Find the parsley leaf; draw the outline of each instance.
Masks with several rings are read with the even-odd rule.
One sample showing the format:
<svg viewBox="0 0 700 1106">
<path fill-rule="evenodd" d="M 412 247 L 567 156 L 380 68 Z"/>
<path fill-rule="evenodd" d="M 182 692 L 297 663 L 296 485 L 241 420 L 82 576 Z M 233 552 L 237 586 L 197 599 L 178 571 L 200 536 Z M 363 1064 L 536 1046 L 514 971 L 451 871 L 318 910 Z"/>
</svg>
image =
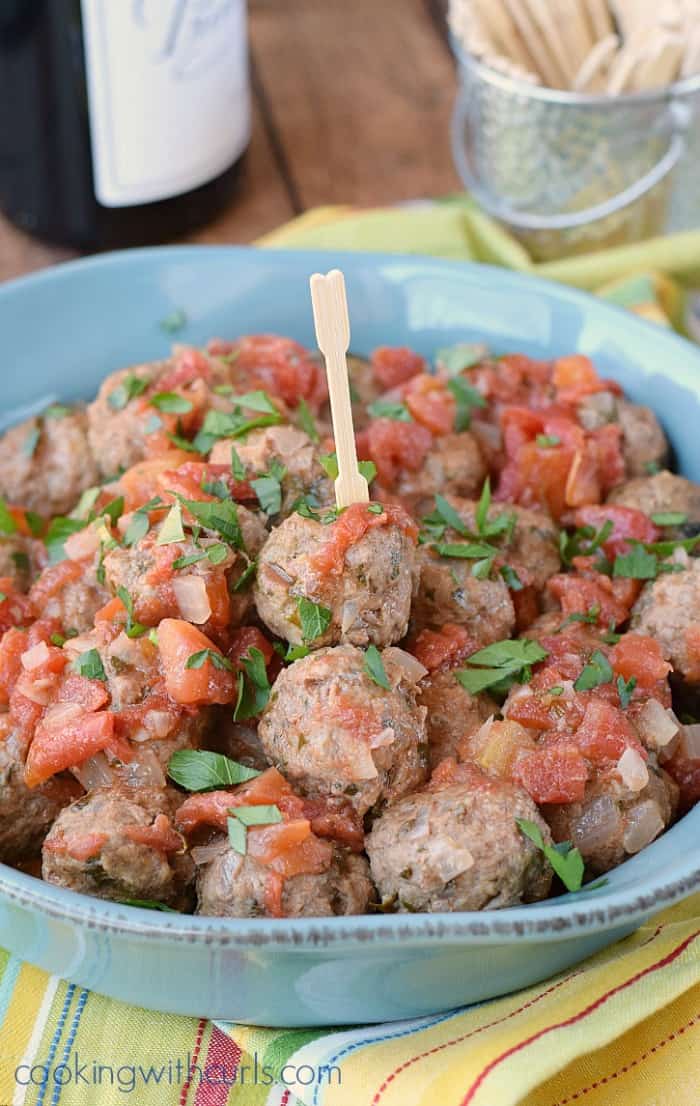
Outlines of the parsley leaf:
<svg viewBox="0 0 700 1106">
<path fill-rule="evenodd" d="M 586 612 L 573 612 L 566 617 L 557 629 L 556 633 L 560 632 L 568 625 L 574 623 L 579 623 L 596 624 L 600 614 L 600 604 L 594 604 L 588 608 Z"/>
<path fill-rule="evenodd" d="M 613 577 L 618 578 L 627 578 L 643 580 L 655 579 L 658 574 L 659 568 L 658 559 L 655 554 L 647 552 L 641 545 L 634 545 L 630 551 L 616 556 L 613 567 Z"/>
<path fill-rule="evenodd" d="M 149 404 L 164 413 L 184 414 L 190 412 L 193 408 L 192 402 L 184 397 L 175 392 L 170 391 L 168 392 L 160 392 L 151 397 Z"/>
<path fill-rule="evenodd" d="M 15 533 L 17 529 L 17 525 L 4 499 L 0 498 L 0 533 L 7 535 Z"/>
<path fill-rule="evenodd" d="M 682 525 L 687 522 L 688 515 L 681 512 L 658 512 L 650 516 L 652 522 L 659 527 L 678 526 Z"/>
<path fill-rule="evenodd" d="M 260 804 L 258 805 L 243 805 L 232 808 L 231 812 L 245 827 L 275 824 L 282 822 L 283 818 L 278 806 L 274 804 Z"/>
<path fill-rule="evenodd" d="M 626 682 L 621 674 L 617 679 L 616 685 L 622 709 L 625 710 L 629 707 L 631 701 L 632 695 L 637 683 L 637 679 L 633 676 Z"/>
<path fill-rule="evenodd" d="M 445 525 L 459 534 L 466 537 L 470 537 L 470 531 L 458 513 L 442 495 L 438 494 L 435 497 L 436 510 L 435 514 L 441 518 Z"/>
<path fill-rule="evenodd" d="M 304 645 L 287 645 L 286 649 L 281 643 L 276 642 L 273 647 L 278 654 L 286 663 L 290 663 L 309 655 L 310 649 Z"/>
<path fill-rule="evenodd" d="M 119 905 L 123 905 L 168 913 L 181 913 L 164 903 L 155 900 L 143 899 L 125 899 L 123 900 L 116 900 Z"/>
<path fill-rule="evenodd" d="M 147 632 L 148 627 L 134 620 L 134 605 L 133 600 L 129 592 L 124 586 L 120 585 L 116 590 L 117 595 L 122 602 L 127 612 L 126 635 L 131 639 L 140 637 Z"/>
<path fill-rule="evenodd" d="M 182 308 L 177 308 L 169 315 L 162 319 L 159 324 L 162 330 L 170 334 L 176 333 L 184 328 L 187 323 L 187 316 Z"/>
<path fill-rule="evenodd" d="M 516 823 L 521 832 L 542 852 L 569 892 L 579 891 L 582 886 L 584 871 L 584 861 L 578 848 L 574 848 L 568 843 L 561 843 L 555 846 L 545 845 L 540 827 L 534 822 L 526 819 L 516 818 Z"/>
<path fill-rule="evenodd" d="M 535 439 L 538 446 L 542 448 L 549 448 L 557 446 L 561 444 L 561 440 L 557 435 L 537 434 Z"/>
<path fill-rule="evenodd" d="M 85 528 L 87 524 L 87 520 L 56 516 L 51 521 L 44 541 L 49 555 L 50 564 L 56 564 L 66 558 L 64 543 L 69 536 Z"/>
<path fill-rule="evenodd" d="M 436 351 L 435 360 L 437 365 L 451 376 L 456 375 L 469 369 L 483 360 L 487 353 L 486 347 L 480 344 L 470 343 L 459 343 L 453 346 L 441 348 Z"/>
<path fill-rule="evenodd" d="M 187 509 L 206 529 L 217 532 L 232 545 L 239 549 L 244 550 L 244 541 L 238 518 L 237 504 L 232 500 L 227 500 L 212 502 L 194 501 L 178 496 L 179 500 Z"/>
<path fill-rule="evenodd" d="M 184 749 L 174 753 L 168 764 L 168 774 L 173 781 L 190 792 L 207 791 L 238 784 L 261 775 L 260 771 L 245 766 L 221 754 L 202 750 L 194 750 Z"/>
<path fill-rule="evenodd" d="M 320 438 L 313 415 L 305 399 L 301 398 L 297 407 L 299 426 L 315 444 L 319 444 Z"/>
<path fill-rule="evenodd" d="M 595 650 L 590 659 L 573 685 L 575 691 L 586 691 L 610 682 L 613 677 L 613 671 L 608 660 L 600 650 Z"/>
<path fill-rule="evenodd" d="M 114 410 L 123 410 L 131 400 L 141 395 L 150 384 L 150 377 L 139 377 L 134 372 L 129 372 L 118 386 L 108 395 L 107 400 L 110 407 Z"/>
<path fill-rule="evenodd" d="M 532 665 L 544 660 L 548 654 L 537 642 L 527 639 L 497 641 L 466 658 L 466 664 L 475 667 L 462 669 L 455 672 L 456 678 L 465 689 L 474 694 L 499 684 L 503 690 L 514 680 L 518 678 L 523 682 L 530 678 Z"/>
<path fill-rule="evenodd" d="M 257 560 L 251 558 L 240 576 L 233 585 L 232 590 L 235 593 L 244 589 L 255 575 L 257 568 Z"/>
<path fill-rule="evenodd" d="M 307 645 L 316 640 L 324 634 L 330 624 L 332 617 L 332 611 L 324 606 L 316 603 L 303 596 L 298 596 L 297 605 L 300 621 L 303 642 Z"/>
<path fill-rule="evenodd" d="M 268 473 L 250 481 L 252 487 L 258 499 L 261 508 L 269 517 L 280 513 L 282 502 L 282 486 L 281 482 L 287 474 L 287 468 L 273 458 Z"/>
<path fill-rule="evenodd" d="M 447 382 L 448 388 L 455 398 L 456 402 L 455 431 L 459 432 L 467 430 L 471 423 L 472 409 L 477 408 L 485 408 L 487 404 L 483 396 L 474 388 L 461 378 L 454 377 Z"/>
<path fill-rule="evenodd" d="M 328 476 L 332 480 L 337 480 L 339 473 L 337 455 L 334 453 L 321 455 L 319 458 L 319 462 Z M 371 461 L 358 461 L 358 469 L 370 485 L 375 478 L 377 472 L 376 465 Z"/>
<path fill-rule="evenodd" d="M 363 664 L 365 673 L 372 679 L 374 683 L 386 690 L 391 692 L 391 686 L 387 677 L 381 654 L 375 645 L 370 645 L 365 651 Z"/>
<path fill-rule="evenodd" d="M 45 419 L 62 419 L 71 413 L 71 408 L 63 404 L 58 403 L 49 405 L 43 412 L 41 416 Z"/>
<path fill-rule="evenodd" d="M 181 504 L 177 503 L 172 505 L 159 531 L 156 543 L 159 546 L 180 542 L 185 540 L 182 518 Z"/>
<path fill-rule="evenodd" d="M 100 655 L 96 647 L 82 653 L 73 661 L 73 670 L 85 678 L 106 681 L 106 675 Z"/>
<path fill-rule="evenodd" d="M 229 843 L 232 849 L 241 855 L 245 855 L 247 851 L 247 831 L 245 826 L 236 818 L 232 817 L 228 817 L 227 822 Z"/>
<path fill-rule="evenodd" d="M 150 524 L 148 513 L 150 510 L 162 505 L 162 501 L 160 497 L 156 497 L 135 511 L 127 527 L 123 540 L 126 546 L 134 545 L 144 537 L 150 528 Z"/>
<path fill-rule="evenodd" d="M 560 555 L 565 565 L 570 566 L 574 558 L 578 556 L 590 556 L 600 548 L 609 537 L 613 529 L 613 522 L 607 519 L 597 532 L 594 527 L 586 525 L 578 528 L 570 535 L 562 530 L 560 534 Z"/>
<path fill-rule="evenodd" d="M 246 468 L 234 446 L 232 444 L 231 449 L 231 469 L 234 480 L 238 482 L 246 481 Z"/>
<path fill-rule="evenodd" d="M 233 716 L 235 721 L 244 721 L 259 715 L 268 703 L 270 694 L 270 686 L 264 656 L 258 648 L 250 646 L 247 656 L 242 657 L 240 662 L 244 670 L 238 673 L 238 694 Z"/>
<path fill-rule="evenodd" d="M 190 655 L 185 664 L 185 669 L 199 669 L 203 667 L 205 663 L 210 662 L 215 669 L 222 671 L 233 671 L 233 664 L 229 659 L 219 652 L 210 648 L 205 648 Z"/>
<path fill-rule="evenodd" d="M 413 422 L 411 414 L 405 405 L 399 402 L 393 402 L 388 400 L 378 399 L 367 406 L 367 413 L 373 418 L 385 418 L 396 421 L 407 422 Z"/>
<path fill-rule="evenodd" d="M 500 574 L 510 591 L 518 591 L 523 590 L 524 586 L 518 574 L 511 566 L 505 564 L 500 567 Z"/>
</svg>

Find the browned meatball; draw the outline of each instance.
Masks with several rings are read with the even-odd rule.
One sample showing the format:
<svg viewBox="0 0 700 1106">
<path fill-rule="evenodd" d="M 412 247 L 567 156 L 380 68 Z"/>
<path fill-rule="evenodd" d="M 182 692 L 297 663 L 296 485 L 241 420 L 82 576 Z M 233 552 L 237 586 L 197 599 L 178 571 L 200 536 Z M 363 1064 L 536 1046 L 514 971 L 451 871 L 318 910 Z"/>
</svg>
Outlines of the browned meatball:
<svg viewBox="0 0 700 1106">
<path fill-rule="evenodd" d="M 312 874 L 301 874 L 285 879 L 282 887 L 281 914 L 287 917 L 322 917 L 365 913 L 373 893 L 367 860 L 334 844 L 329 850 L 329 862 L 325 870 Z M 219 852 L 199 868 L 197 880 L 198 903 L 197 914 L 230 917 L 270 916 L 268 895 L 270 869 L 248 854 L 242 855 L 232 849 L 222 837 Z M 208 847 L 208 854 L 215 850 Z"/>
<path fill-rule="evenodd" d="M 112 900 L 145 900 L 161 902 L 182 909 L 191 905 L 194 864 L 187 854 L 184 840 L 174 829 L 171 818 L 180 797 L 174 791 L 149 789 L 99 788 L 65 808 L 58 817 L 44 843 L 42 875 L 47 882 L 86 894 Z"/>
<path fill-rule="evenodd" d="M 390 802 L 420 785 L 427 776 L 427 739 L 425 727 L 425 710 L 416 704 L 417 689 L 405 669 L 388 650 L 383 656 L 383 666 L 390 689 L 379 686 L 369 673 L 365 653 L 351 645 L 343 645 L 330 649 L 322 649 L 296 662 L 280 673 L 259 724 L 259 735 L 267 758 L 277 766 L 303 796 L 346 795 L 361 815 L 378 804 Z"/>
<path fill-rule="evenodd" d="M 613 489 L 608 498 L 609 502 L 640 510 L 649 516 L 659 513 L 679 513 L 685 516 L 684 522 L 676 526 L 663 527 L 664 538 L 683 539 L 696 536 L 700 531 L 700 485 L 682 476 L 663 470 L 655 474 L 635 478 L 624 483 Z M 696 546 L 695 553 L 700 552 Z"/>
<path fill-rule="evenodd" d="M 267 535 L 264 525 L 253 512 L 239 505 L 237 515 L 245 550 L 236 549 L 212 534 L 199 538 L 196 544 L 191 537 L 163 546 L 158 544 L 159 529 L 153 529 L 132 546 L 116 546 L 104 556 L 104 572 L 107 585 L 115 595 L 118 588 L 125 588 L 133 602 L 135 619 L 145 625 L 156 626 L 163 618 L 183 618 L 201 627 L 204 633 L 215 638 L 244 621 L 252 606 L 252 588 L 244 583 L 237 587 Z M 164 580 L 158 569 L 175 567 L 171 577 Z"/>
<path fill-rule="evenodd" d="M 308 496 L 319 506 L 329 504 L 333 501 L 334 493 L 333 485 L 319 462 L 320 451 L 305 432 L 291 425 L 279 425 L 251 431 L 242 441 L 221 440 L 214 445 L 210 457 L 211 462 L 217 464 L 230 464 L 233 447 L 245 468 L 246 479 L 252 480 L 270 472 L 275 463 L 286 471 L 280 480 L 282 495 L 281 509 L 277 516 L 278 520 L 287 516 L 300 498 Z"/>
<path fill-rule="evenodd" d="M 437 438 L 418 471 L 413 472 L 406 469 L 402 471 L 393 490 L 400 500 L 418 516 L 430 511 L 436 493 L 461 497 L 472 497 L 481 490 L 487 471 L 482 452 L 474 435 L 467 431 L 447 434 Z"/>
<path fill-rule="evenodd" d="M 330 611 L 330 619 L 326 631 L 308 643 L 315 648 L 342 642 L 363 646 L 373 643 L 381 648 L 400 640 L 407 631 L 412 595 L 416 581 L 415 540 L 398 524 L 372 527 L 346 550 L 344 560 L 338 561 L 331 572 L 319 572 L 313 559 L 331 539 L 331 528 L 314 519 L 303 517 L 295 513 L 282 522 L 271 534 L 261 552 L 255 588 L 255 600 L 259 616 L 272 632 L 296 645 L 304 640 L 298 602 L 305 599 Z"/>
<path fill-rule="evenodd" d="M 81 793 L 81 788 L 72 777 L 56 776 L 38 788 L 28 789 L 24 781 L 24 759 L 12 734 L 0 741 L 0 861 L 13 864 L 21 860 L 38 856 L 45 836 L 61 810 Z"/>
<path fill-rule="evenodd" d="M 418 591 L 412 607 L 412 627 L 417 631 L 425 627 L 440 627 L 449 622 L 464 626 L 478 647 L 509 638 L 515 626 L 515 612 L 507 585 L 500 576 L 479 580 L 473 573 L 474 561 L 453 557 L 441 557 L 427 544 L 418 547 L 417 557 L 420 576 Z M 459 536 L 448 533 L 445 542 L 459 541 Z"/>
<path fill-rule="evenodd" d="M 468 736 L 475 731 L 492 715 L 498 711 L 497 704 L 486 695 L 472 695 L 459 682 L 452 668 L 431 673 L 421 681 L 418 703 L 427 709 L 426 722 L 428 737 L 431 769 L 435 768 L 441 761 L 449 757 L 459 758 L 459 751 Z"/>
<path fill-rule="evenodd" d="M 428 912 L 494 909 L 542 899 L 548 894 L 553 874 L 541 851 L 517 829 L 516 817 L 537 822 L 547 843 L 551 840 L 547 827 L 527 793 L 507 782 L 488 778 L 471 766 L 461 765 L 426 789 L 408 795 L 388 807 L 374 824 L 366 842 L 372 876 L 383 901 L 394 902 L 399 912 Z"/>
<path fill-rule="evenodd" d="M 669 775 L 649 761 L 649 781 L 641 790 L 633 791 L 626 787 L 617 776 L 600 774 L 587 784 L 584 798 L 581 802 L 558 805 L 543 805 L 541 810 L 550 827 L 555 842 L 569 841 L 580 850 L 588 871 L 593 875 L 607 872 L 644 848 L 662 832 L 673 818 L 678 804 L 678 788 Z"/>
<path fill-rule="evenodd" d="M 664 465 L 668 459 L 669 450 L 668 441 L 653 411 L 647 407 L 635 404 L 610 392 L 599 392 L 584 399 L 578 409 L 579 420 L 586 429 L 593 430 L 610 423 L 618 424 L 622 432 L 622 448 L 627 476 L 632 477 L 648 475 L 648 465 Z"/>
<path fill-rule="evenodd" d="M 41 612 L 41 617 L 57 619 L 66 632 L 81 633 L 87 632 L 92 628 L 95 615 L 112 597 L 100 579 L 102 575 L 100 568 L 102 552 L 100 533 L 104 528 L 100 519 L 69 538 L 68 557 L 55 565 L 49 565 L 41 572 L 31 588 L 30 597 L 37 612 Z"/>
<path fill-rule="evenodd" d="M 10 502 L 44 515 L 66 514 L 74 507 L 83 491 L 97 482 L 98 474 L 97 465 L 88 440 L 86 412 L 79 407 L 59 417 L 33 417 L 9 429 L 0 439 L 0 494 Z"/>
<path fill-rule="evenodd" d="M 655 638 L 661 646 L 665 656 L 671 663 L 676 674 L 690 684 L 700 684 L 700 560 L 688 558 L 684 571 L 664 574 L 646 584 L 632 611 L 631 629 Z"/>
</svg>

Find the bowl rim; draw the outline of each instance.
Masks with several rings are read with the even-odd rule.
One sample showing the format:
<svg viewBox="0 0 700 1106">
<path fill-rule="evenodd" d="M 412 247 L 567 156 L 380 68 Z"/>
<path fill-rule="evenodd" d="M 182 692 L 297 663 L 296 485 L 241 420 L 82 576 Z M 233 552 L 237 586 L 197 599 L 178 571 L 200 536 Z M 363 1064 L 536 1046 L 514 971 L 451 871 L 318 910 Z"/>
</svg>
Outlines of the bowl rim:
<svg viewBox="0 0 700 1106">
<path fill-rule="evenodd" d="M 57 921 L 141 939 L 253 948 L 269 944 L 289 946 L 289 951 L 308 951 L 309 947 L 340 946 L 386 942 L 500 944 L 516 939 L 528 943 L 563 940 L 617 928 L 630 930 L 654 912 L 700 888 L 700 850 L 686 850 L 672 867 L 678 873 L 669 878 L 667 868 L 641 880 L 638 892 L 631 886 L 614 889 L 599 888 L 502 910 L 423 914 L 383 914 L 325 918 L 281 919 L 221 918 L 158 912 L 95 898 L 49 884 L 0 862 L 0 897 L 22 908 L 40 912 Z M 185 244 L 121 250 L 61 262 L 46 269 L 9 280 L 0 287 L 0 305 L 35 288 L 88 272 L 169 258 L 181 261 L 215 254 L 260 260 L 308 261 L 309 273 L 316 267 L 352 267 L 360 263 L 378 268 L 399 264 L 479 275 L 479 279 L 505 287 L 516 286 L 583 307 L 594 303 L 598 313 L 609 316 L 611 325 L 654 336 L 662 345 L 696 359 L 700 369 L 700 351 L 691 342 L 616 305 L 596 299 L 585 291 L 532 274 L 473 262 L 400 253 L 256 248 L 221 244 Z M 700 804 L 666 833 L 691 820 L 700 824 Z"/>
</svg>

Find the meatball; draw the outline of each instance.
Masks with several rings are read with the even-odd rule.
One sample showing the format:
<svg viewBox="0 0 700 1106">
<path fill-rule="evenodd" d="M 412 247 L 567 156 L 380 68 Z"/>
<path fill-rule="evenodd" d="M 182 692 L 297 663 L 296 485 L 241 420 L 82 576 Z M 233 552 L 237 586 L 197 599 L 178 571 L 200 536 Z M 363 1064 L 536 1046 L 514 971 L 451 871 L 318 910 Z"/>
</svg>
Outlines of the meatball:
<svg viewBox="0 0 700 1106">
<path fill-rule="evenodd" d="M 280 479 L 282 494 L 281 509 L 277 518 L 283 518 L 290 514 L 299 499 L 307 496 L 319 506 L 332 503 L 334 495 L 333 485 L 319 462 L 319 451 L 306 433 L 291 425 L 279 425 L 251 431 L 243 441 L 232 442 L 225 439 L 214 444 L 210 456 L 210 462 L 216 464 L 230 464 L 234 447 L 246 471 L 246 478 L 250 480 L 270 472 L 275 462 L 286 470 Z"/>
<path fill-rule="evenodd" d="M 84 490 L 97 482 L 98 476 L 97 464 L 88 440 L 87 417 L 84 409 L 76 408 L 60 417 L 33 417 L 9 429 L 0 439 L 0 494 L 11 502 L 44 515 L 65 515 L 73 508 Z"/>
<path fill-rule="evenodd" d="M 427 776 L 427 741 L 424 709 L 416 705 L 417 688 L 388 649 L 383 655 L 383 666 L 390 690 L 379 685 L 371 676 L 365 654 L 354 646 L 345 645 L 320 650 L 296 662 L 279 674 L 259 724 L 259 736 L 267 758 L 282 771 L 303 796 L 346 795 L 361 815 L 379 804 L 391 802 L 420 785 Z"/>
<path fill-rule="evenodd" d="M 0 537 L 0 577 L 11 580 L 13 588 L 19 592 L 26 592 L 35 573 L 45 557 L 45 549 L 41 543 L 32 539 L 19 534 Z"/>
<path fill-rule="evenodd" d="M 700 559 L 690 559 L 683 571 L 663 574 L 656 579 L 647 583 L 632 610 L 631 629 L 656 639 L 661 646 L 665 657 L 670 661 L 677 676 L 691 684 L 700 684 Z"/>
<path fill-rule="evenodd" d="M 479 493 L 488 472 L 477 440 L 471 432 L 458 432 L 437 437 L 417 472 L 404 468 L 399 474 L 392 491 L 418 516 L 427 513 L 437 493 L 462 497 L 469 497 Z"/>
<path fill-rule="evenodd" d="M 597 429 L 609 423 L 618 424 L 622 432 L 622 450 L 628 477 L 636 477 L 648 474 L 648 465 L 664 465 L 668 459 L 669 447 L 665 434 L 651 408 L 635 404 L 610 392 L 599 392 L 584 398 L 578 409 L 578 416 L 582 425 L 589 430 Z"/>
<path fill-rule="evenodd" d="M 259 616 L 272 632 L 294 644 L 300 644 L 304 638 L 298 603 L 304 598 L 331 611 L 327 629 L 310 643 L 314 648 L 344 642 L 363 647 L 371 643 L 382 647 L 400 640 L 407 631 L 412 595 L 416 580 L 415 540 L 399 522 L 389 522 L 393 509 L 389 507 L 380 515 L 369 515 L 369 506 L 357 505 L 349 509 L 356 515 L 365 515 L 375 523 L 387 518 L 387 525 L 373 525 L 336 558 L 331 570 L 319 570 L 318 557 L 333 538 L 333 527 L 294 513 L 272 532 L 261 552 L 255 588 L 255 600 Z M 346 519 L 341 517 L 341 525 L 346 526 Z"/>
<path fill-rule="evenodd" d="M 412 607 L 412 620 L 415 631 L 425 627 L 439 627 L 449 622 L 464 626 L 475 643 L 475 649 L 496 641 L 509 638 L 515 626 L 515 611 L 507 585 L 501 577 L 478 579 L 472 572 L 474 561 L 440 556 L 427 544 L 418 547 L 417 558 L 420 576 L 418 591 Z M 449 542 L 452 538 L 448 535 L 445 540 Z"/>
<path fill-rule="evenodd" d="M 664 538 L 683 539 L 693 537 L 700 533 L 700 485 L 666 470 L 653 475 L 634 478 L 613 489 L 608 498 L 608 502 L 640 510 L 648 515 L 672 512 L 686 515 L 685 521 L 678 526 L 664 527 Z"/>
<path fill-rule="evenodd" d="M 44 618 L 56 619 L 66 632 L 85 633 L 92 628 L 96 613 L 110 600 L 110 594 L 98 578 L 101 551 L 97 548 L 94 553 L 79 560 L 65 559 L 54 565 L 47 566 L 40 574 L 30 590 L 30 598 L 36 611 Z M 80 532 L 81 536 L 88 533 L 88 530 Z"/>
<path fill-rule="evenodd" d="M 287 917 L 319 917 L 365 913 L 373 893 L 367 860 L 333 844 L 327 868 L 321 872 L 295 875 L 285 879 L 282 886 L 280 911 L 273 911 Z M 226 840 L 222 838 L 220 851 L 208 862 L 199 868 L 197 879 L 198 906 L 197 914 L 230 917 L 253 917 L 271 914 L 269 899 L 270 869 L 249 854 L 241 855 L 230 847 Z"/>
<path fill-rule="evenodd" d="M 457 679 L 453 669 L 435 671 L 424 678 L 419 685 L 420 690 L 418 703 L 427 709 L 426 724 L 429 744 L 430 766 L 432 770 L 445 758 L 459 758 L 460 749 L 467 737 L 481 726 L 483 722 L 498 711 L 496 703 L 486 695 L 473 695 L 464 688 Z"/>
<path fill-rule="evenodd" d="M 156 901 L 182 909 L 192 905 L 191 888 L 195 873 L 194 864 L 186 853 L 184 840 L 174 828 L 170 819 L 178 800 L 177 792 L 157 789 L 99 788 L 62 810 L 44 842 L 42 868 L 42 876 L 47 882 L 97 897 L 119 901 L 127 899 Z"/>
<path fill-rule="evenodd" d="M 116 546 L 104 556 L 104 572 L 107 585 L 115 595 L 120 587 L 126 589 L 132 600 L 135 619 L 145 625 L 155 626 L 164 618 L 183 618 L 200 626 L 205 634 L 218 638 L 227 630 L 244 621 L 252 605 L 252 590 L 244 584 L 236 588 L 250 562 L 260 549 L 267 533 L 263 525 L 254 513 L 239 505 L 236 510 L 246 552 L 222 543 L 221 538 L 212 536 L 200 538 L 196 544 L 192 538 L 162 546 L 158 544 L 158 529 L 152 530 L 132 546 Z M 206 553 L 214 549 L 213 561 Z"/>
<path fill-rule="evenodd" d="M 555 842 L 569 841 L 580 850 L 589 874 L 603 874 L 644 848 L 664 830 L 674 816 L 678 803 L 678 787 L 668 774 L 649 761 L 649 783 L 640 791 L 630 791 L 616 776 L 599 774 L 587 784 L 584 799 L 580 802 L 558 805 L 542 805 L 542 813 L 549 825 Z"/>
<path fill-rule="evenodd" d="M 446 763 L 427 788 L 398 800 L 376 820 L 366 841 L 372 876 L 383 901 L 395 902 L 399 912 L 428 912 L 494 909 L 542 899 L 548 894 L 553 874 L 543 855 L 517 828 L 516 817 L 533 821 L 541 828 L 545 841 L 551 842 L 550 834 L 534 803 L 524 791 L 506 782 L 488 778 L 471 766 Z"/>
<path fill-rule="evenodd" d="M 44 838 L 61 810 L 81 793 L 81 788 L 72 777 L 57 776 L 37 788 L 29 789 L 24 782 L 24 759 L 11 734 L 0 742 L 0 861 L 13 864 L 19 861 L 39 856 Z"/>
</svg>

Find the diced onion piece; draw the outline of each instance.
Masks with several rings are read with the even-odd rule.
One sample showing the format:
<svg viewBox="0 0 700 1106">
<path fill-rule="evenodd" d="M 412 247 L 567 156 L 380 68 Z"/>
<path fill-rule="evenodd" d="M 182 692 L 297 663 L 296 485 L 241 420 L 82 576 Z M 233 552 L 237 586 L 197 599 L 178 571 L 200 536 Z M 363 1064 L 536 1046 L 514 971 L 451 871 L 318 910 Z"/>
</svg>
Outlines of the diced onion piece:
<svg viewBox="0 0 700 1106">
<path fill-rule="evenodd" d="M 394 743 L 396 739 L 395 731 L 390 727 L 385 727 L 382 731 L 377 734 L 372 735 L 369 740 L 369 744 L 372 749 L 384 747 Z"/>
<path fill-rule="evenodd" d="M 70 655 L 71 659 L 80 655 L 81 653 L 86 652 L 95 647 L 95 641 L 92 634 L 86 634 L 72 638 L 68 638 L 63 645 L 63 649 L 66 654 Z"/>
<path fill-rule="evenodd" d="M 144 726 L 151 736 L 160 738 L 164 738 L 173 730 L 174 718 L 172 713 L 168 711 L 150 710 L 144 716 Z"/>
<path fill-rule="evenodd" d="M 360 740 L 355 743 L 349 775 L 352 781 L 361 781 L 375 779 L 378 775 L 378 770 L 374 762 L 371 752 L 371 746 L 369 742 Z"/>
<path fill-rule="evenodd" d="M 648 770 L 645 762 L 641 756 L 635 749 L 628 747 L 617 762 L 617 769 L 624 784 L 628 789 L 635 792 L 640 791 L 648 784 L 649 778 Z"/>
<path fill-rule="evenodd" d="M 359 612 L 359 606 L 356 600 L 347 600 L 343 605 L 341 619 L 341 633 L 346 634 L 355 624 L 357 620 Z"/>
<path fill-rule="evenodd" d="M 139 747 L 131 761 L 120 767 L 119 775 L 130 787 L 144 787 L 163 788 L 166 784 L 166 777 L 162 766 L 158 758 L 153 751 L 147 747 Z"/>
<path fill-rule="evenodd" d="M 678 732 L 679 724 L 672 711 L 665 709 L 657 699 L 649 699 L 640 710 L 637 719 L 637 729 L 644 743 L 654 748 L 662 748 L 669 744 Z"/>
<path fill-rule="evenodd" d="M 572 829 L 572 840 L 574 845 L 579 848 L 584 858 L 590 857 L 608 845 L 610 841 L 615 839 L 620 830 L 620 815 L 616 804 L 608 794 L 596 798 L 586 805 L 583 812 Z"/>
<path fill-rule="evenodd" d="M 435 839 L 429 850 L 433 867 L 443 882 L 448 883 L 474 866 L 474 858 L 469 849 L 456 845 L 453 841 L 442 841 Z"/>
<path fill-rule="evenodd" d="M 683 754 L 685 758 L 693 760 L 700 760 L 700 722 L 695 724 L 685 725 L 682 729 L 682 738 L 681 742 Z"/>
<path fill-rule="evenodd" d="M 403 670 L 410 683 L 418 684 L 428 673 L 428 669 L 423 665 L 411 654 L 404 650 L 394 646 L 390 646 L 383 650 L 382 656 L 384 660 L 394 664 Z"/>
<path fill-rule="evenodd" d="M 657 803 L 651 800 L 646 800 L 629 810 L 627 817 L 627 823 L 623 837 L 623 845 L 627 854 L 634 854 L 640 851 L 662 832 L 664 828 L 664 821 L 660 813 Z"/>
<path fill-rule="evenodd" d="M 71 769 L 72 773 L 87 792 L 99 787 L 113 787 L 115 782 L 115 774 L 104 753 L 100 752 Z"/>
<path fill-rule="evenodd" d="M 196 625 L 201 625 L 207 622 L 212 613 L 211 605 L 206 588 L 206 583 L 203 577 L 196 575 L 173 577 L 172 585 L 181 615 L 183 619 Z"/>
<path fill-rule="evenodd" d="M 71 561 L 79 561 L 92 556 L 96 553 L 100 545 L 100 536 L 94 526 L 89 526 L 72 534 L 65 540 L 64 547 L 66 555 Z"/>
<path fill-rule="evenodd" d="M 687 568 L 690 562 L 690 558 L 687 550 L 681 546 L 677 546 L 673 553 L 669 558 L 669 563 L 673 563 L 681 566 Z"/>
<path fill-rule="evenodd" d="M 48 647 L 45 642 L 40 642 L 24 652 L 21 656 L 21 663 L 23 668 L 27 671 L 32 671 L 39 667 L 49 659 L 50 655 Z"/>
<path fill-rule="evenodd" d="M 193 847 L 190 854 L 194 862 L 198 866 L 202 866 L 209 863 L 228 850 L 228 845 L 225 838 L 219 838 L 219 839 L 206 845 Z M 240 861 L 242 864 L 242 857 Z"/>
</svg>

